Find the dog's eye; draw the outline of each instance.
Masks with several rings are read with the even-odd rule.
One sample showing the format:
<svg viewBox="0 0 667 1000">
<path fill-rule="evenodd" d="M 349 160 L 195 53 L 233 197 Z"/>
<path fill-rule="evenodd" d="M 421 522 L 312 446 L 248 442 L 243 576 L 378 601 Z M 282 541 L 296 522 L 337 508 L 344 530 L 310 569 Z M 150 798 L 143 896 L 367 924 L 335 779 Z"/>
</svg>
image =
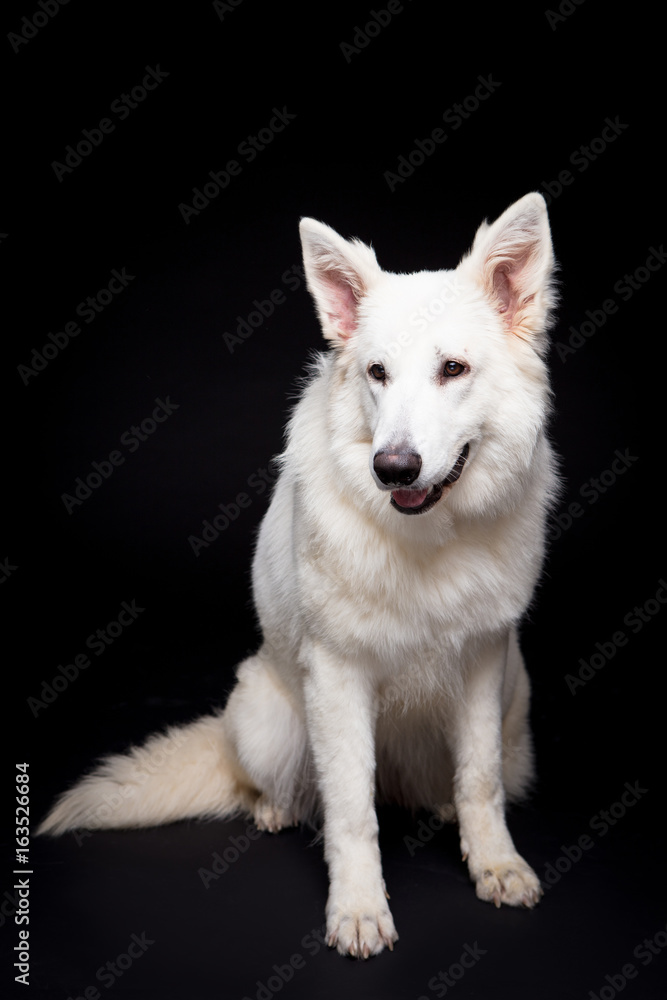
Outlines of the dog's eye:
<svg viewBox="0 0 667 1000">
<path fill-rule="evenodd" d="M 368 371 L 372 378 L 378 381 L 384 382 L 386 378 L 386 372 L 383 366 L 379 363 L 375 363 L 369 366 Z"/>
<path fill-rule="evenodd" d="M 455 361 L 449 361 L 444 364 L 443 373 L 446 377 L 455 377 L 461 375 L 466 370 L 464 365 Z"/>
</svg>

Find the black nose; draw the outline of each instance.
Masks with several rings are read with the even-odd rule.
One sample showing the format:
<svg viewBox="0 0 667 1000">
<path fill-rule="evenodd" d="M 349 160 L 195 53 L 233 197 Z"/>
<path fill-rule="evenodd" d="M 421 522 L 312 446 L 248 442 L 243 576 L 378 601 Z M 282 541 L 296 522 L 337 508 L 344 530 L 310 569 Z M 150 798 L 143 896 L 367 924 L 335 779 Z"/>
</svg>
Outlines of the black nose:
<svg viewBox="0 0 667 1000">
<path fill-rule="evenodd" d="M 404 451 L 380 451 L 374 456 L 373 467 L 376 474 L 383 484 L 389 486 L 410 486 L 419 476 L 422 464 L 420 455 L 413 452 L 402 450 Z"/>
</svg>

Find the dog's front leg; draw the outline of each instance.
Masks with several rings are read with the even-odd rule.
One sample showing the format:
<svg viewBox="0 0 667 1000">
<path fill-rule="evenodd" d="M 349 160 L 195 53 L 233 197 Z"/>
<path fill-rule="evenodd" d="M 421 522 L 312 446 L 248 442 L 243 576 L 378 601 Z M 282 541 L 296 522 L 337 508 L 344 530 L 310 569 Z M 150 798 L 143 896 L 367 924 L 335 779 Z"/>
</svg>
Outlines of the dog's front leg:
<svg viewBox="0 0 667 1000">
<path fill-rule="evenodd" d="M 509 637 L 505 635 L 487 643 L 481 650 L 477 650 L 466 675 L 464 695 L 452 713 L 449 724 L 455 765 L 454 800 L 459 823 L 462 855 L 467 862 L 479 898 L 501 904 L 534 906 L 542 894 L 539 881 L 534 872 L 517 852 L 505 822 L 505 799 L 502 778 L 502 708 Z"/>
<path fill-rule="evenodd" d="M 378 838 L 378 826 L 374 803 L 375 777 L 375 701 L 371 679 L 361 665 L 340 662 L 325 647 L 312 645 L 307 656 L 306 703 L 309 733 L 324 812 L 325 856 L 329 867 L 330 891 L 327 906 L 327 942 L 341 953 L 364 958 L 382 951 L 385 945 L 392 948 L 397 935 L 387 901 L 382 874 Z"/>
</svg>

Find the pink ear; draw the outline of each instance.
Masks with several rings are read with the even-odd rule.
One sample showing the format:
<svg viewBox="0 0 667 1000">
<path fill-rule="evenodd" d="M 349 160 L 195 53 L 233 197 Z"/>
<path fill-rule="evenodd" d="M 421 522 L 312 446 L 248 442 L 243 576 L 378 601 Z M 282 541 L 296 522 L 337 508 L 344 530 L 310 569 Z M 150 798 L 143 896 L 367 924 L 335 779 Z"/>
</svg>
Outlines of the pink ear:
<svg viewBox="0 0 667 1000">
<path fill-rule="evenodd" d="M 326 302 L 324 309 L 330 326 L 338 331 L 339 339 L 346 340 L 356 331 L 358 319 L 357 313 L 359 304 L 354 291 L 341 274 L 334 272 L 326 272 L 320 275 L 321 286 Z"/>
<path fill-rule="evenodd" d="M 478 279 L 500 315 L 507 330 L 537 346 L 543 343 L 555 297 L 552 276 L 554 264 L 546 206 L 542 196 L 532 192 L 512 205 L 491 225 L 483 224 L 478 231 L 471 252 L 465 263 L 476 270 Z"/>
<path fill-rule="evenodd" d="M 381 272 L 373 251 L 358 240 L 346 240 L 332 229 L 313 219 L 301 219 L 300 228 L 307 285 L 316 305 L 324 336 L 335 343 L 343 344 L 351 338 L 358 326 L 360 304 Z"/>
<path fill-rule="evenodd" d="M 487 285 L 496 304 L 499 313 L 503 314 L 506 325 L 510 330 L 515 326 L 521 306 L 526 305 L 532 300 L 533 296 L 525 291 L 531 284 L 528 276 L 523 273 L 525 268 L 530 266 L 530 249 L 526 249 L 524 253 L 516 253 L 511 259 L 506 257 L 495 261 L 491 257 L 487 263 Z"/>
</svg>

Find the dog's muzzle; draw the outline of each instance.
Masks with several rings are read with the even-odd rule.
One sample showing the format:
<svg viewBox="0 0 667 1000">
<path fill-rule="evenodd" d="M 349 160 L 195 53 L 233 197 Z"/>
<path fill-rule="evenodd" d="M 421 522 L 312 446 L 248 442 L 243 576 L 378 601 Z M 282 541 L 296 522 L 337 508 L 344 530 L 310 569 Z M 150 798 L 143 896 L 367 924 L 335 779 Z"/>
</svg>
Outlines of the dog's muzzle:
<svg viewBox="0 0 667 1000">
<path fill-rule="evenodd" d="M 411 451 L 379 452 L 374 456 L 373 467 L 379 480 L 387 487 L 393 487 L 390 502 L 395 509 L 404 514 L 419 514 L 428 511 L 440 500 L 446 487 L 453 485 L 459 478 L 465 465 L 469 452 L 469 444 L 466 444 L 451 470 L 442 482 L 423 489 L 415 489 L 410 486 L 419 476 L 422 464 L 421 456 Z"/>
</svg>

